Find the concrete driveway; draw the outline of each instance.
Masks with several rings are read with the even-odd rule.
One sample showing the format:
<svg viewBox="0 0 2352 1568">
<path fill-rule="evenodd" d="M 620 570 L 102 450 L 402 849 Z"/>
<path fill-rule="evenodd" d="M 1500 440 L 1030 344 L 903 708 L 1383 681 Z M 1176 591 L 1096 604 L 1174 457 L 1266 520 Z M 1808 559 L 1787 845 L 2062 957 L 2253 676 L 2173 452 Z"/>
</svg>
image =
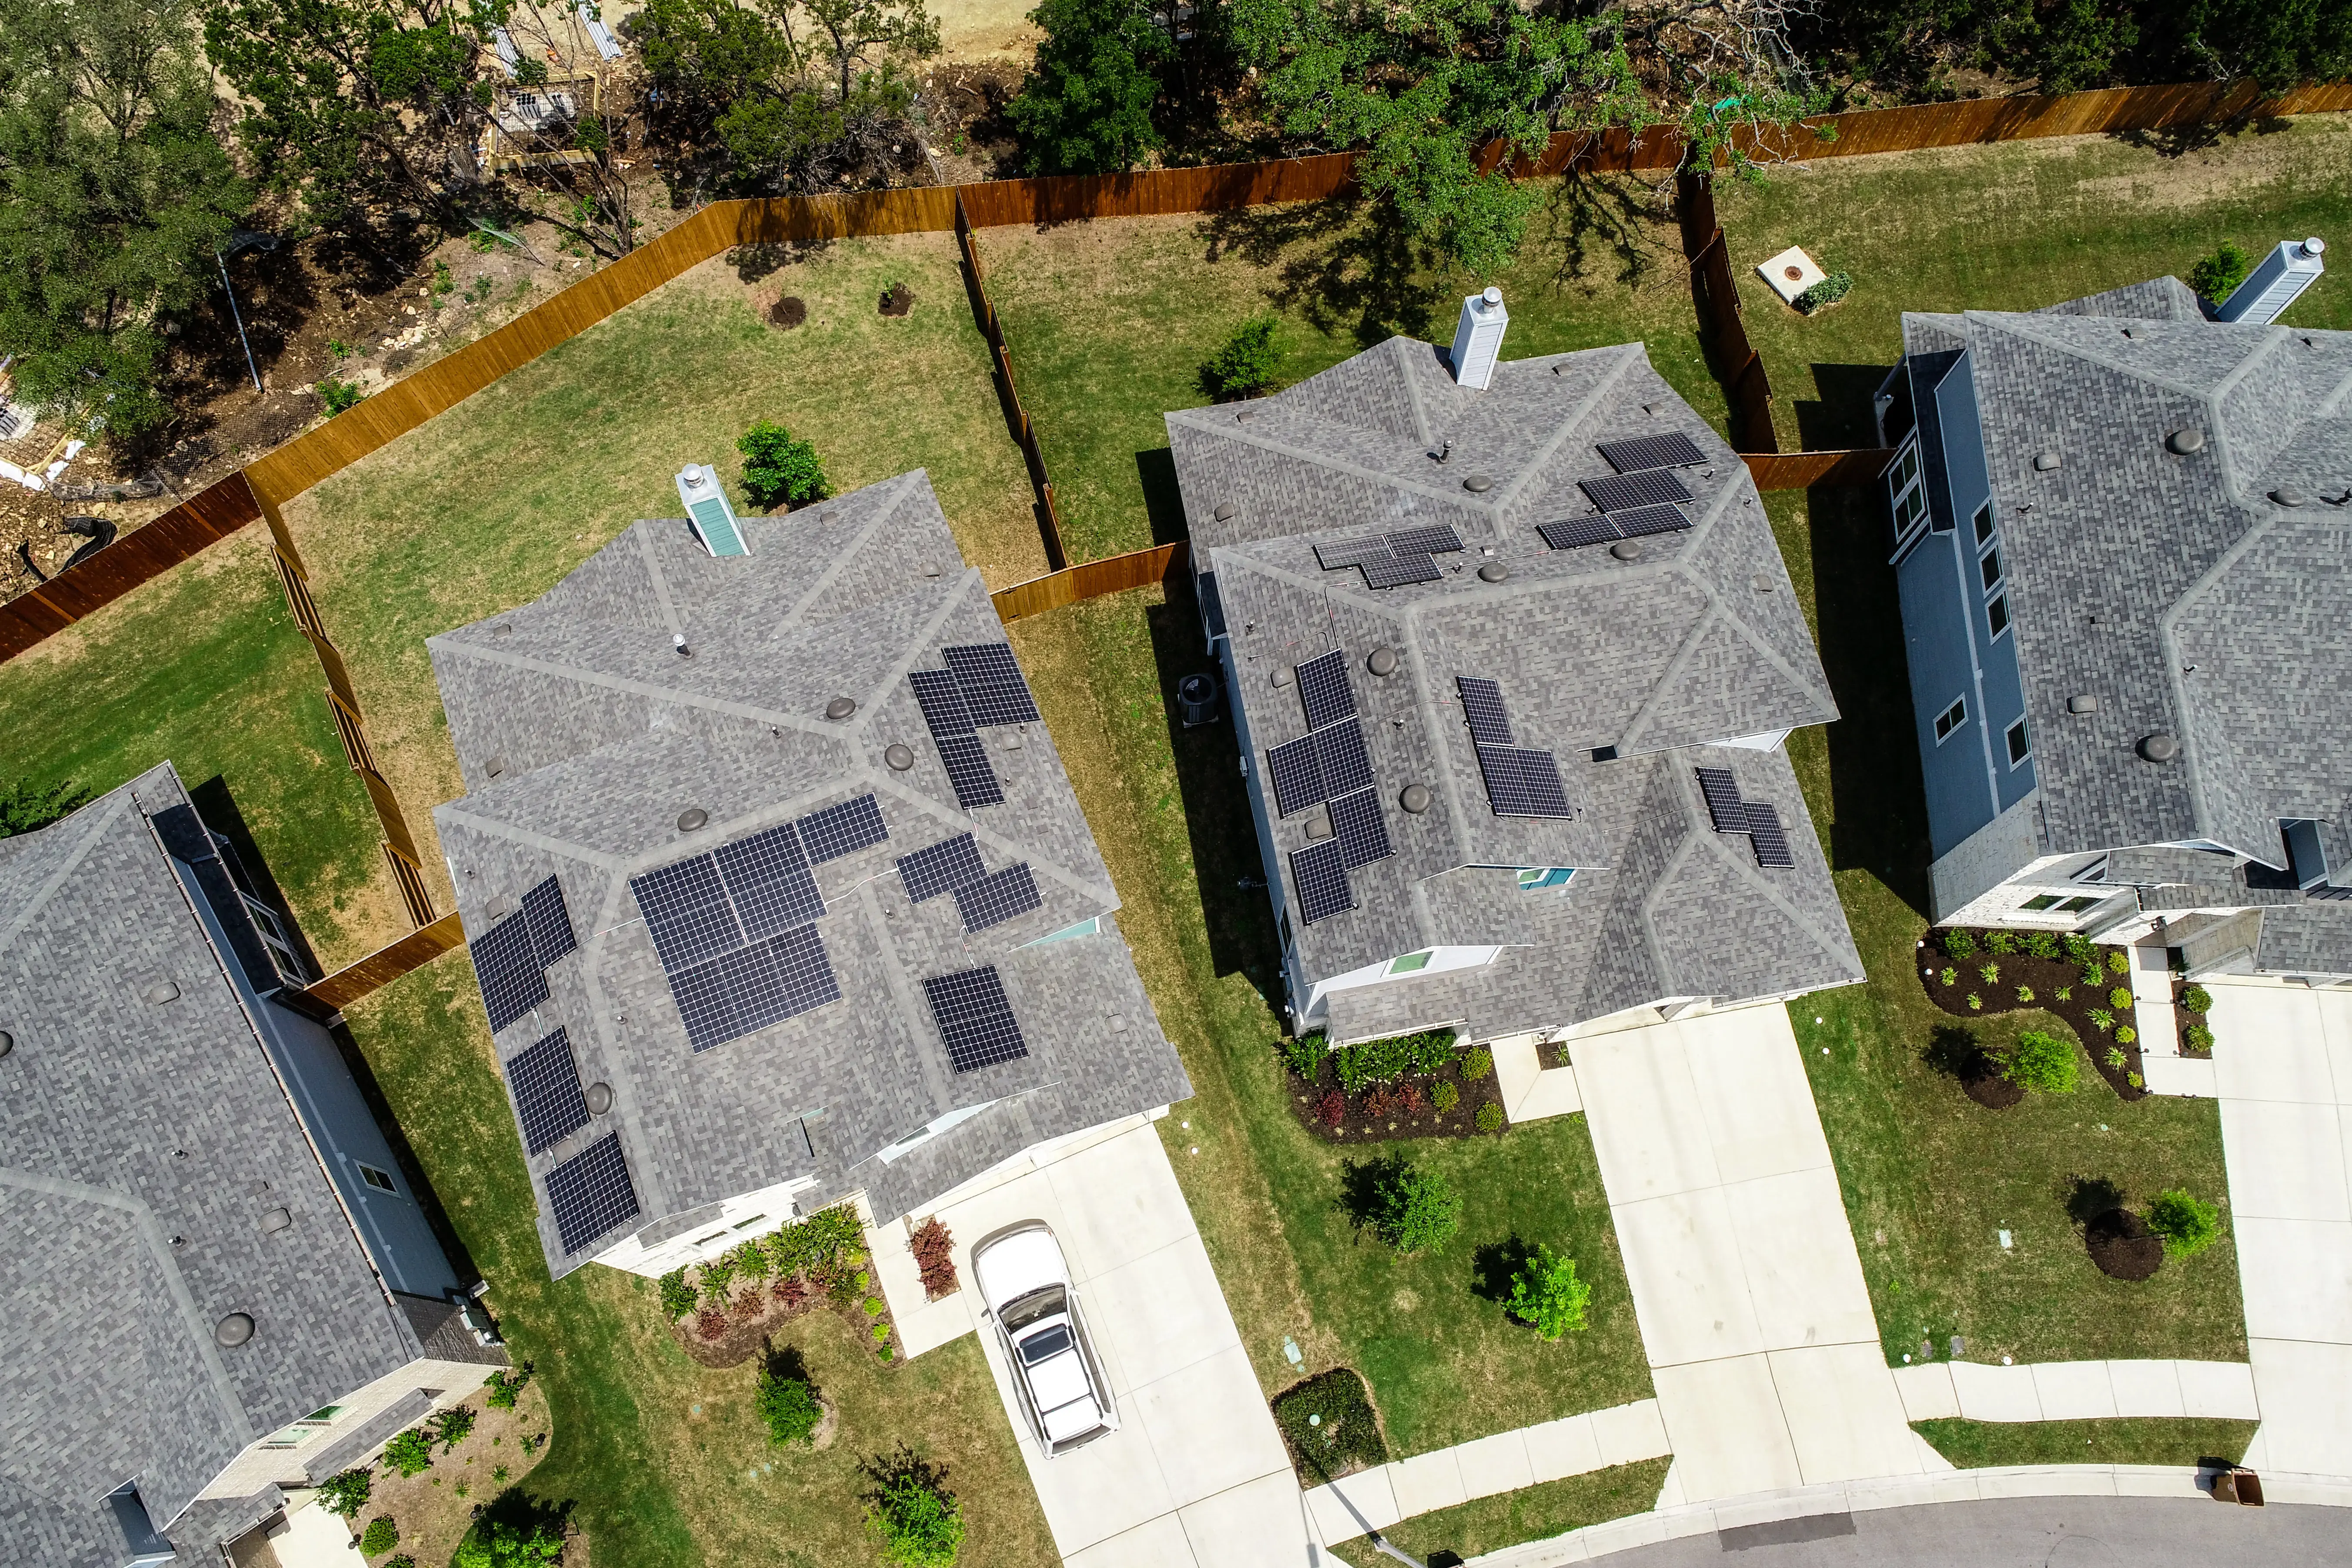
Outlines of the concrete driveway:
<svg viewBox="0 0 2352 1568">
<path fill-rule="evenodd" d="M 1769 1005 L 1709 1014 L 1570 1043 L 1675 1466 L 1663 1504 L 1941 1468 L 1911 1431 L 1885 1360 L 1830 1155 L 1785 1007 Z"/>
<path fill-rule="evenodd" d="M 1302 1568 L 1311 1563 L 1303 1496 L 1156 1130 L 1140 1117 L 1125 1130 L 1042 1156 L 1020 1172 L 998 1173 L 952 1194 L 934 1211 L 953 1234 L 962 1290 L 927 1307 L 901 1239 L 877 1237 L 874 1257 L 909 1352 L 916 1354 L 978 1325 L 970 1247 L 999 1228 L 1042 1219 L 1059 1239 L 1120 1415 L 1119 1430 L 1048 1461 L 1029 1432 L 993 1330 L 980 1326 L 981 1342 L 1058 1549 L 1071 1568 Z"/>
</svg>

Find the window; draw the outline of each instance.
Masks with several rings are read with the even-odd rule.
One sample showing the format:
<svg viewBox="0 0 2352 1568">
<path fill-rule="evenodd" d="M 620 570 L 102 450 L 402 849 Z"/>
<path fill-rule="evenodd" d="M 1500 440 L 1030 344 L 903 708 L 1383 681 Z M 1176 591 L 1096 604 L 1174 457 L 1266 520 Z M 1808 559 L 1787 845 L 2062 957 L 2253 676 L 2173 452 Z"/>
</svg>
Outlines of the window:
<svg viewBox="0 0 2352 1568">
<path fill-rule="evenodd" d="M 390 1173 L 361 1162 L 359 1168 L 363 1180 L 369 1185 L 387 1193 L 397 1193 L 398 1189 Z"/>
<path fill-rule="evenodd" d="M 760 1213 L 733 1225 L 730 1228 L 739 1231 L 764 1223 L 768 1216 Z"/>
<path fill-rule="evenodd" d="M 2057 895 L 2036 895 L 2020 906 L 2022 911 L 2038 912 L 2048 910 L 2058 904 L 2060 900 Z"/>
<path fill-rule="evenodd" d="M 1573 869 L 1567 868 L 1520 868 L 1517 872 L 1517 884 L 1521 890 L 1532 890 L 1566 886 L 1574 875 Z"/>
<path fill-rule="evenodd" d="M 2076 896 L 2067 899 L 2058 906 L 2059 911 L 2064 913 L 2074 913 L 2092 907 L 2101 901 L 2099 898 L 2087 896 Z"/>
<path fill-rule="evenodd" d="M 1987 608 L 1988 622 L 1992 637 L 1997 638 L 2004 634 L 2010 624 L 2005 595 L 1997 595 L 1989 603 Z"/>
<path fill-rule="evenodd" d="M 2006 735 L 2010 762 L 2013 767 L 2024 762 L 2031 752 L 2026 723 L 2021 719 L 2010 727 Z"/>
<path fill-rule="evenodd" d="M 1391 961 L 1387 973 L 1393 975 L 1415 972 L 1425 968 L 1431 961 L 1432 952 L 1426 951 L 1402 956 Z"/>
<path fill-rule="evenodd" d="M 1939 744 L 1967 722 L 1965 699 L 1956 700 L 1950 707 L 1937 718 L 1936 724 L 1937 739 Z"/>
<path fill-rule="evenodd" d="M 1992 540 L 1994 530 L 1992 504 L 1988 500 L 1977 510 L 1973 521 L 1975 542 L 1979 547 Z"/>
<path fill-rule="evenodd" d="M 1980 567 L 1984 588 L 1990 593 L 2001 580 L 2003 573 L 1999 550 L 1995 548 L 1987 552 L 1980 559 Z"/>
<path fill-rule="evenodd" d="M 1911 534 L 1928 508 L 1921 474 L 1917 443 L 1916 439 L 1906 444 L 1888 471 L 1886 479 L 1896 542 L 1901 542 Z"/>
<path fill-rule="evenodd" d="M 1895 526 L 1898 538 L 1909 534 L 1927 508 L 1923 487 L 1915 486 L 1895 501 Z"/>
</svg>

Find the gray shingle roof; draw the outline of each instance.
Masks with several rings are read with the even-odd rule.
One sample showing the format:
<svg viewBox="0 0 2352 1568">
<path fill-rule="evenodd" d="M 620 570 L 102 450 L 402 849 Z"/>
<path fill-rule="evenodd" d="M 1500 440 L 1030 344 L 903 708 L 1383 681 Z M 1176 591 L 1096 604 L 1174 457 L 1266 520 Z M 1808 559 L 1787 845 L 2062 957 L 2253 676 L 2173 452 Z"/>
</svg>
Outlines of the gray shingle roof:
<svg viewBox="0 0 2352 1568">
<path fill-rule="evenodd" d="M 1195 550 L 1214 578 L 1256 756 L 1307 732 L 1297 689 L 1276 677 L 1332 648 L 1346 652 L 1395 856 L 1349 873 L 1357 909 L 1294 930 L 1309 982 L 1432 945 L 1528 944 L 1482 968 L 1334 994 L 1335 1039 L 1432 1022 L 1561 1024 L 1671 994 L 1775 994 L 1860 978 L 1861 970 L 1785 756 L 1705 744 L 1832 721 L 1837 711 L 1756 491 L 1741 461 L 1654 373 L 1638 343 L 1504 363 L 1485 393 L 1457 387 L 1433 346 L 1398 337 L 1271 398 L 1166 416 Z M 1682 471 L 1693 529 L 1648 538 L 1632 563 L 1600 548 L 1550 550 L 1537 527 L 1592 511 L 1577 482 L 1612 474 L 1596 443 L 1673 432 L 1696 442 L 1705 460 Z M 1518 745 L 1554 752 L 1577 813 L 1572 819 L 1501 817 L 1493 813 L 1456 691 L 1463 675 L 1498 681 Z M 1379 531 L 1444 523 L 1457 530 L 1465 552 L 1439 557 L 1440 581 L 1375 590 L 1354 569 L 1323 570 L 1315 548 Z M 1711 832 L 1691 769 L 1727 765 L 1779 809 L 1800 864 L 1761 872 L 1744 839 Z M 1520 893 L 1509 867 L 1578 867 L 1570 892 Z M 1311 811 L 1276 823 L 1277 861 L 1307 844 Z M 1437 797 L 1425 815 L 1402 813 L 1396 797 L 1417 782 Z M 1383 645 L 1403 651 L 1396 674 L 1370 675 L 1365 658 Z M 1507 576 L 1489 584 L 1475 569 L 1496 563 Z"/>
<path fill-rule="evenodd" d="M 188 1553 L 205 1552 L 247 1510 L 207 1506 L 173 1526 L 193 1500 L 251 1440 L 409 1363 L 420 1347 L 379 1283 L 297 1118 L 148 818 L 189 804 L 175 773 L 165 763 L 38 833 L 0 841 L 0 1026 L 16 1042 L 0 1068 L 0 1562 L 116 1566 L 123 1540 L 102 1500 L 134 1478 L 152 1519 Z M 254 1339 L 234 1349 L 215 1344 L 214 1324 L 238 1310 L 256 1319 Z M 265 1233 L 261 1215 L 282 1205 L 293 1226 Z M 149 989 L 167 981 L 178 990 L 170 1001 L 150 1001 Z"/>
<path fill-rule="evenodd" d="M 680 521 L 640 521 L 536 602 L 428 641 L 467 795 L 435 812 L 467 933 L 478 939 L 545 877 L 558 879 L 582 945 L 549 969 L 550 999 L 496 1037 L 502 1059 L 565 1027 L 583 1081 L 611 1085 L 613 1110 L 530 1160 L 550 1268 L 561 1276 L 625 1234 L 642 1231 L 650 1245 L 679 1228 L 671 1217 L 784 1181 L 814 1176 L 817 1202 L 864 1187 L 879 1215 L 901 1214 L 1035 1142 L 1188 1097 L 1188 1080 L 1157 1025 L 1113 917 L 1119 902 L 1044 725 L 982 729 L 1005 803 L 961 810 L 907 676 L 941 667 L 943 647 L 1005 641 L 979 573 L 965 568 L 924 473 L 916 471 L 782 519 L 745 519 L 749 557 L 711 558 Z M 889 839 L 814 868 L 826 911 L 816 924 L 844 997 L 752 1035 L 694 1053 L 628 879 L 868 794 L 877 799 Z M 968 830 L 990 872 L 1025 861 L 1042 907 L 967 935 L 951 896 L 910 903 L 894 860 Z M 924 978 L 994 963 L 1030 1049 L 1024 1058 L 955 1074 L 923 994 Z M 564 1248 L 544 1195 L 551 1169 L 617 1131 L 640 1211 L 593 1243 Z M 1003 1101 L 888 1164 L 873 1155 L 951 1109 Z M 1099 936 L 1024 946 L 1098 916 Z M 883 754 L 895 742 L 914 752 L 911 770 L 892 771 Z M 688 808 L 708 813 L 707 826 L 682 833 L 677 820 Z M 838 695 L 858 704 L 846 721 L 823 717 Z"/>
</svg>

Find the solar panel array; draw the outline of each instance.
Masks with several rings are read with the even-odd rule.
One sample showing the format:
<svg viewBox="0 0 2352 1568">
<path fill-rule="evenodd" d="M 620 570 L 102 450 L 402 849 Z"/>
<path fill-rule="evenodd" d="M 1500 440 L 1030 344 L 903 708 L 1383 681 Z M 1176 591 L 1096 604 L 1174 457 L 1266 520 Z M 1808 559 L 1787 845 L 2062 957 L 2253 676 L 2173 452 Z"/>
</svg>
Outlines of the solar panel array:
<svg viewBox="0 0 2352 1568">
<path fill-rule="evenodd" d="M 1680 506 L 1669 502 L 1633 508 L 1604 514 L 1623 537 L 1633 538 L 1686 530 L 1692 526 L 1690 520 Z"/>
<path fill-rule="evenodd" d="M 998 925 L 1041 906 L 1042 900 L 1028 864 L 1017 863 L 974 882 L 955 889 L 956 903 L 967 932 L 974 932 Z"/>
<path fill-rule="evenodd" d="M 1296 667 L 1296 675 L 1306 721 L 1310 730 L 1359 713 L 1348 673 L 1348 656 L 1342 651 L 1333 650 Z"/>
<path fill-rule="evenodd" d="M 1513 734 L 1498 682 L 1488 679 L 1457 676 L 1457 689 L 1493 811 L 1500 817 L 1570 817 L 1574 814 L 1553 752 L 1512 745 Z"/>
<path fill-rule="evenodd" d="M 841 998 L 840 989 L 816 927 L 810 924 L 725 954 L 693 969 L 671 973 L 668 978 L 693 1049 L 699 1052 L 751 1034 Z"/>
<path fill-rule="evenodd" d="M 967 832 L 898 858 L 897 865 L 910 900 L 918 903 L 983 879 L 986 875 L 973 836 Z"/>
<path fill-rule="evenodd" d="M 1040 721 L 1038 710 L 1008 644 L 961 645 L 942 649 L 947 669 L 910 671 L 909 679 L 960 804 L 965 811 L 1003 803 L 1004 795 L 976 730 L 991 726 Z"/>
<path fill-rule="evenodd" d="M 1337 837 L 1308 845 L 1291 853 L 1290 858 L 1303 920 L 1307 925 L 1356 907 L 1347 871 L 1344 848 Z"/>
<path fill-rule="evenodd" d="M 1671 469 L 1652 469 L 1580 481 L 1579 487 L 1592 503 L 1604 512 L 1615 512 L 1643 506 L 1691 500 L 1694 496 Z"/>
<path fill-rule="evenodd" d="M 641 1212 L 617 1135 L 614 1133 L 556 1167 L 546 1177 L 547 1194 L 565 1255 L 573 1256 Z"/>
<path fill-rule="evenodd" d="M 746 938 L 768 937 L 814 921 L 824 913 L 824 907 L 796 828 L 788 823 L 714 851 L 716 866 L 733 899 L 741 930 Z"/>
<path fill-rule="evenodd" d="M 469 944 L 489 1024 L 494 1034 L 523 1016 L 550 996 L 545 970 L 578 945 L 558 879 L 551 876 L 530 889 L 521 900 L 521 906 Z"/>
<path fill-rule="evenodd" d="M 567 1032 L 561 1027 L 505 1063 L 505 1074 L 514 1099 L 528 1152 L 538 1155 L 590 1121 Z"/>
<path fill-rule="evenodd" d="M 1440 580 L 1442 574 L 1431 558 L 1433 554 L 1460 552 L 1464 547 L 1456 531 L 1448 524 L 1423 526 L 1315 547 L 1318 563 L 1327 571 L 1354 567 L 1360 571 L 1368 586 L 1378 589 L 1411 583 Z"/>
<path fill-rule="evenodd" d="M 1292 860 L 1304 918 L 1308 923 L 1356 907 L 1346 872 L 1393 854 L 1377 796 L 1376 781 L 1350 679 L 1349 655 L 1336 649 L 1297 666 L 1296 672 L 1308 734 L 1267 751 L 1267 771 L 1280 817 L 1328 802 L 1334 837 L 1293 853 Z M 1461 547 L 1451 528 L 1431 528 L 1402 535 L 1425 547 Z"/>
<path fill-rule="evenodd" d="M 924 987 L 936 1024 L 948 1048 L 952 1070 L 961 1073 L 1024 1058 L 1028 1054 L 1025 1039 L 1006 999 L 999 973 L 993 964 L 925 979 Z"/>
<path fill-rule="evenodd" d="M 888 834 L 875 796 L 869 794 L 803 816 L 795 823 L 808 860 L 813 865 L 825 863 L 888 839 Z"/>
<path fill-rule="evenodd" d="M 1730 770 L 1701 767 L 1695 770 L 1716 832 L 1748 834 L 1759 865 L 1767 868 L 1790 868 L 1796 863 L 1776 808 L 1768 803 L 1743 799 Z"/>
<path fill-rule="evenodd" d="M 1381 808 L 1377 790 L 1369 788 L 1330 800 L 1328 809 L 1335 839 L 1340 844 L 1344 866 L 1350 870 L 1390 857 L 1393 852 Z"/>
<path fill-rule="evenodd" d="M 1697 465 L 1705 460 L 1705 454 L 1688 436 L 1678 431 L 1664 434 L 1599 444 L 1599 452 L 1616 472 L 1622 473 Z"/>
</svg>

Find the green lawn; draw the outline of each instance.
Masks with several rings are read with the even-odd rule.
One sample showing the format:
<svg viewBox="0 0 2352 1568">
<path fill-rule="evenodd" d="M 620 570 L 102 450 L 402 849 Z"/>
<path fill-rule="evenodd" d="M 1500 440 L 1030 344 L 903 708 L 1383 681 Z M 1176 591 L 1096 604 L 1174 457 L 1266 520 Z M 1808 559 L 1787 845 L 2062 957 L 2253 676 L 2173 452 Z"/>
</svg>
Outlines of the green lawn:
<svg viewBox="0 0 2352 1568">
<path fill-rule="evenodd" d="M 1961 1468 L 2061 1464 L 2131 1464 L 2199 1466 L 2219 1461 L 2235 1465 L 2242 1457 L 2259 1423 L 2218 1419 L 2110 1418 L 2036 1423 L 1981 1423 L 1953 1419 L 1918 1422 L 1914 1426 L 1938 1452 Z"/>
<path fill-rule="evenodd" d="M 1381 1533 L 1392 1544 L 1423 1562 L 1444 1550 L 1463 1561 L 1519 1542 L 1541 1540 L 1653 1509 L 1672 1460 L 1661 1458 L 1607 1468 L 1466 1503 L 1408 1519 Z M 1355 1568 L 1383 1568 L 1390 1561 L 1361 1537 L 1335 1547 L 1334 1553 Z"/>
<path fill-rule="evenodd" d="M 1928 1058 L 1937 1030 L 1957 1023 L 1927 1002 L 1913 965 L 1925 919 L 1927 844 L 1897 607 L 1881 548 L 1880 504 L 1869 490 L 1774 494 L 1767 503 L 1801 601 L 1815 625 L 1842 721 L 1792 735 L 1789 745 L 1869 977 L 1865 984 L 1812 995 L 1791 1006 L 1890 1363 L 1933 1339 L 1939 1357 L 1958 1333 L 1969 1360 L 2242 1359 L 2247 1354 L 2234 1249 L 2227 1234 L 2199 1257 L 2168 1260 L 2152 1280 L 2130 1285 L 2109 1280 L 2093 1267 L 2067 1206 L 2078 1183 L 2114 1182 L 2134 1206 L 2172 1185 L 2227 1204 L 2217 1103 L 2156 1097 L 2126 1105 L 2085 1068 L 2082 1091 L 1990 1112 L 1976 1105 Z M 2034 1025 L 2069 1034 L 2052 1016 L 2032 1010 L 1962 1026 L 1993 1046 Z"/>
<path fill-rule="evenodd" d="M 1717 199 L 1748 334 L 1770 374 L 1779 436 L 1783 448 L 1871 446 L 1870 395 L 1900 353 L 1902 311 L 2025 310 L 2168 273 L 2184 278 L 2194 262 L 2228 237 L 2259 257 L 2280 239 L 2318 234 L 2336 243 L 2352 225 L 2352 115 L 2311 115 L 2221 137 L 2212 147 L 2171 154 L 2120 139 L 2085 137 L 1839 159 L 1777 170 L 1760 185 L 1725 184 Z M 1781 304 L 1753 268 L 1791 244 L 1856 279 L 1847 300 L 1811 319 Z M 2352 328 L 2352 281 L 2332 269 L 2287 314 L 2294 325 Z"/>
</svg>

